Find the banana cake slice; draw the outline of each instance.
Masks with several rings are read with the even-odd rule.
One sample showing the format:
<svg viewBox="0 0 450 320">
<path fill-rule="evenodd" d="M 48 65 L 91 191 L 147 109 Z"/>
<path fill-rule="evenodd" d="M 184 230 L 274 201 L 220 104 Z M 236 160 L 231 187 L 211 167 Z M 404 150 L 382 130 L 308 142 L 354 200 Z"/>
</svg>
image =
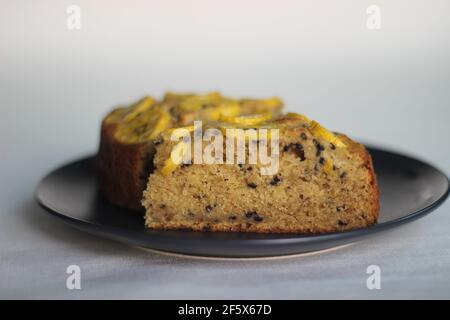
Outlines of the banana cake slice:
<svg viewBox="0 0 450 320">
<path fill-rule="evenodd" d="M 145 226 L 152 229 L 184 229 L 208 231 L 229 231 L 271 233 L 325 233 L 366 227 L 377 222 L 379 210 L 379 194 L 371 157 L 364 146 L 341 134 L 330 132 L 319 124 L 301 115 L 292 113 L 282 116 L 271 117 L 259 112 L 253 115 L 223 115 L 216 120 L 203 123 L 200 127 L 184 126 L 179 140 L 173 139 L 174 128 L 161 134 L 154 150 L 153 170 L 149 175 L 142 201 L 145 211 Z M 251 153 L 267 146 L 266 155 L 278 160 L 275 170 L 267 170 L 269 164 L 258 158 L 251 163 Z M 220 142 L 214 139 L 214 146 L 222 149 L 222 154 L 217 154 L 217 148 L 212 149 L 213 139 L 205 139 L 206 131 L 216 128 L 224 135 Z M 238 134 L 245 134 L 241 144 L 245 162 L 235 154 L 239 142 L 234 136 Z M 211 155 L 214 161 L 196 161 L 193 155 Z"/>
<path fill-rule="evenodd" d="M 216 92 L 204 94 L 205 95 L 167 93 L 160 102 L 150 97 L 145 97 L 129 106 L 116 108 L 106 116 L 102 123 L 99 149 L 96 159 L 96 169 L 101 193 L 111 203 L 130 209 L 141 211 L 145 209 L 141 206 L 142 194 L 147 185 L 148 176 L 154 171 L 153 158 L 160 134 L 173 127 L 190 125 L 195 120 L 201 120 L 205 122 L 217 121 L 219 118 L 258 113 L 263 113 L 275 117 L 280 114 L 283 104 L 278 98 L 258 99 L 235 99 L 224 96 Z"/>
</svg>

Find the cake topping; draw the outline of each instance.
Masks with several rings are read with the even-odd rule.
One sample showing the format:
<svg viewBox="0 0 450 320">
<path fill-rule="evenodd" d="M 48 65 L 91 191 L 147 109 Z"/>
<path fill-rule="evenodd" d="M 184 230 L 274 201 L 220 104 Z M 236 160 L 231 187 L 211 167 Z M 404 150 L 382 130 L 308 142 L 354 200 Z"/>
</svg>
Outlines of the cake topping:
<svg viewBox="0 0 450 320">
<path fill-rule="evenodd" d="M 165 176 L 169 175 L 170 174 L 177 169 L 177 167 L 181 164 L 186 153 L 188 148 L 190 148 L 190 144 L 187 143 L 183 141 L 177 143 L 173 149 L 172 148 L 171 154 L 166 160 L 164 163 L 163 167 L 161 169 L 161 173 Z"/>
<path fill-rule="evenodd" d="M 327 141 L 337 147 L 346 147 L 346 144 L 334 134 L 323 127 L 318 123 L 312 119 L 309 129 L 314 136 L 318 137 Z"/>
<path fill-rule="evenodd" d="M 144 112 L 150 109 L 155 104 L 155 100 L 151 97 L 150 96 L 146 96 L 130 107 L 126 113 L 125 114 L 123 118 L 124 121 L 131 121 L 140 115 Z"/>
<path fill-rule="evenodd" d="M 190 125 L 196 120 L 201 120 L 207 123 L 221 120 L 236 124 L 247 125 L 259 124 L 270 119 L 280 111 L 283 104 L 278 98 L 260 99 L 246 99 L 238 100 L 226 97 L 217 92 L 208 93 L 203 95 L 198 95 L 189 93 L 179 94 L 170 92 L 165 94 L 163 100 L 158 102 L 152 97 L 147 96 L 127 107 L 118 108 L 109 114 L 105 121 L 115 123 L 119 126 L 114 136 L 123 143 L 138 143 L 155 140 L 159 134 L 169 128 Z"/>
<path fill-rule="evenodd" d="M 254 114 L 250 115 L 234 116 L 221 116 L 220 119 L 222 121 L 243 126 L 256 126 L 266 122 L 271 119 L 273 118 L 273 114 L 269 112 L 265 112 L 265 113 Z"/>
<path fill-rule="evenodd" d="M 278 98 L 258 99 L 244 99 L 238 100 L 226 97 L 217 92 L 198 95 L 189 93 L 181 94 L 168 92 L 160 103 L 148 96 L 141 99 L 129 107 L 117 109 L 108 116 L 107 120 L 118 124 L 118 128 L 115 133 L 116 139 L 128 143 L 140 143 L 150 141 L 156 141 L 161 135 L 164 139 L 176 137 L 180 138 L 189 133 L 196 132 L 193 124 L 194 120 L 202 120 L 205 128 L 218 128 L 227 136 L 238 138 L 242 131 L 228 129 L 243 129 L 247 130 L 244 135 L 246 143 L 253 142 L 257 143 L 262 139 L 272 139 L 270 130 L 266 130 L 267 135 L 256 129 L 286 129 L 299 126 L 304 128 L 312 134 L 316 150 L 316 155 L 321 158 L 319 163 L 326 173 L 331 173 L 334 164 L 330 158 L 324 157 L 325 145 L 329 146 L 330 151 L 346 147 L 345 143 L 337 136 L 323 127 L 317 122 L 297 113 L 288 113 L 284 116 L 280 116 L 279 112 L 283 104 Z M 170 156 L 159 170 L 165 175 L 170 174 L 180 166 L 189 146 L 185 140 L 175 144 L 171 152 L 175 157 Z M 294 152 L 303 162 L 306 158 L 306 151 L 299 142 L 284 147 L 284 151 Z M 309 135 L 303 131 L 299 136 L 302 141 L 307 141 Z M 178 134 L 176 129 L 183 129 Z"/>
</svg>

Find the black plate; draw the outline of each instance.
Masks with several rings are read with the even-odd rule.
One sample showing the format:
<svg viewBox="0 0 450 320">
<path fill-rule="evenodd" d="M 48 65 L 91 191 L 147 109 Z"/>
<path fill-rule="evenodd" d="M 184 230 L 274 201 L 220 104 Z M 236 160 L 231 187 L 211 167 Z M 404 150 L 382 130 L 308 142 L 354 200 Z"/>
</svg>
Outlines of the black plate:
<svg viewBox="0 0 450 320">
<path fill-rule="evenodd" d="M 373 158 L 381 193 L 381 212 L 378 224 L 367 228 L 337 233 L 331 233 L 318 235 L 290 234 L 219 233 L 184 231 L 154 231 L 145 229 L 142 215 L 109 204 L 99 196 L 91 157 L 68 164 L 52 172 L 41 181 L 36 191 L 36 196 L 39 203 L 53 215 L 78 228 L 87 232 L 133 245 L 172 252 L 194 255 L 230 257 L 252 257 L 275 256 L 302 253 L 326 249 L 350 243 L 373 234 L 393 228 L 422 217 L 433 210 L 445 200 L 449 192 L 449 181 L 445 175 L 428 164 L 409 157 L 373 148 L 368 148 Z"/>
</svg>

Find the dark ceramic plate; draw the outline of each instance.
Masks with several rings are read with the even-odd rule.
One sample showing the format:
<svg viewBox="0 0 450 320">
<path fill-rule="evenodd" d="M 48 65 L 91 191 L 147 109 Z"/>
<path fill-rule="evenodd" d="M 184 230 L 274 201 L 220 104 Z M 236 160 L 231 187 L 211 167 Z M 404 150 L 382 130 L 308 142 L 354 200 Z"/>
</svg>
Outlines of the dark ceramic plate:
<svg viewBox="0 0 450 320">
<path fill-rule="evenodd" d="M 219 233 L 184 231 L 154 231 L 145 229 L 142 215 L 109 204 L 98 195 L 96 179 L 92 166 L 92 156 L 66 165 L 52 172 L 41 181 L 36 191 L 37 200 L 48 212 L 75 227 L 93 234 L 137 246 L 178 253 L 194 255 L 229 257 L 253 257 L 276 256 L 303 253 L 326 249 L 350 243 L 368 236 L 394 228 L 423 216 L 437 208 L 447 198 L 449 191 L 449 181 L 445 175 L 428 164 L 406 156 L 373 148 L 369 148 L 373 158 L 381 193 L 381 210 L 378 224 L 367 228 L 337 233 L 331 233 L 318 235 L 290 234 Z"/>
</svg>

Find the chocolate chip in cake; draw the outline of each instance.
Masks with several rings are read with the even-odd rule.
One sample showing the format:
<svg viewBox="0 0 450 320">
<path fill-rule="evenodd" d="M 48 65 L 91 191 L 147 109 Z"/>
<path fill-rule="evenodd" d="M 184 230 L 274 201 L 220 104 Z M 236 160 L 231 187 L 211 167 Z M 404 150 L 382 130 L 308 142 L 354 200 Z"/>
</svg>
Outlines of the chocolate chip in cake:
<svg viewBox="0 0 450 320">
<path fill-rule="evenodd" d="M 257 222 L 259 222 L 263 221 L 263 218 L 261 216 L 257 215 L 253 217 L 253 220 Z"/>
<path fill-rule="evenodd" d="M 296 155 L 300 158 L 301 161 L 305 161 L 306 160 L 305 156 L 305 152 L 302 145 L 298 143 L 296 143 L 295 146 L 295 151 Z"/>
<path fill-rule="evenodd" d="M 255 189 L 257 188 L 257 185 L 254 183 L 249 183 L 246 185 L 250 188 Z"/>
<path fill-rule="evenodd" d="M 330 143 L 330 148 L 333 150 L 337 149 L 336 148 L 336 146 L 332 143 Z"/>
<path fill-rule="evenodd" d="M 252 219 L 256 222 L 260 222 L 264 220 L 263 219 L 261 216 L 260 217 L 256 211 L 250 211 L 246 213 L 246 218 L 251 219 Z"/>
<path fill-rule="evenodd" d="M 292 149 L 295 154 L 299 157 L 301 161 L 304 161 L 306 159 L 304 149 L 302 144 L 298 143 L 293 143 L 286 145 L 283 147 L 283 151 L 286 152 L 287 152 Z"/>
<path fill-rule="evenodd" d="M 308 139 L 306 133 L 302 132 L 300 136 L 302 139 L 306 141 Z"/>
<path fill-rule="evenodd" d="M 247 169 L 247 171 L 252 171 L 253 169 L 253 167 L 252 166 L 248 166 Z"/>
<path fill-rule="evenodd" d="M 320 157 L 319 162 L 322 166 L 323 165 L 325 164 L 325 159 L 322 157 Z"/>
<path fill-rule="evenodd" d="M 281 180 L 278 176 L 274 176 L 270 182 L 270 185 L 274 186 L 278 185 L 281 181 Z"/>
<path fill-rule="evenodd" d="M 347 174 L 345 171 L 340 174 L 340 178 L 343 179 L 347 176 Z"/>
<path fill-rule="evenodd" d="M 237 218 L 237 216 L 235 215 L 229 216 L 229 219 L 232 220 L 236 220 Z"/>
<path fill-rule="evenodd" d="M 347 225 L 348 223 L 345 222 L 341 220 L 338 220 L 337 222 L 338 226 L 342 227 Z"/>
<path fill-rule="evenodd" d="M 323 151 L 325 150 L 324 146 L 319 142 L 315 139 L 314 138 L 313 142 L 316 148 L 316 156 L 320 156 L 322 152 Z"/>
<path fill-rule="evenodd" d="M 257 217 L 257 212 L 255 211 L 249 211 L 245 214 L 246 218 L 251 218 L 256 215 Z"/>
<path fill-rule="evenodd" d="M 299 157 L 301 161 L 305 161 L 305 154 L 304 150 L 303 145 L 299 143 L 294 143 L 296 144 L 291 144 L 291 146 L 293 149 L 295 154 Z"/>
<path fill-rule="evenodd" d="M 213 206 L 211 205 L 207 205 L 205 208 L 205 209 L 207 212 L 211 212 L 213 210 Z"/>
</svg>

